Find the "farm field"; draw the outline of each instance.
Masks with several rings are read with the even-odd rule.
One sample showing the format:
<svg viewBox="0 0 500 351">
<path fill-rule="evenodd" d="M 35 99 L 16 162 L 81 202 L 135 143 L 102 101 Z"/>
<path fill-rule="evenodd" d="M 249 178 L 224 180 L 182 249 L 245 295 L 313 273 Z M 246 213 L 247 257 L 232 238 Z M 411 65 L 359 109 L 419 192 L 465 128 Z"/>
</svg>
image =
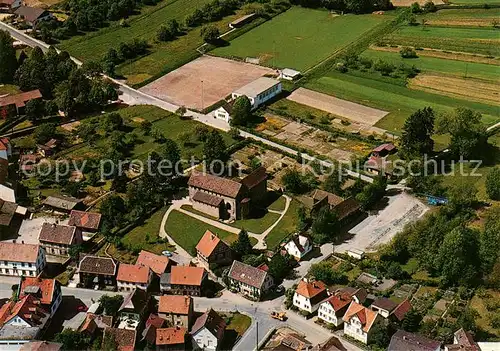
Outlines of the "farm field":
<svg viewBox="0 0 500 351">
<path fill-rule="evenodd" d="M 399 53 L 399 51 L 383 51 L 375 49 L 367 49 L 362 55 L 363 57 L 367 57 L 375 61 L 380 59 L 398 66 L 402 63 L 409 65 L 414 65 L 422 71 L 425 72 L 436 72 L 463 78 L 466 73 L 468 77 L 488 80 L 496 82 L 500 82 L 500 65 L 496 65 L 483 63 L 469 62 L 465 62 L 457 60 L 450 60 L 441 58 L 422 56 L 421 52 L 417 51 L 418 58 L 407 59 L 403 59 Z"/>
<path fill-rule="evenodd" d="M 429 105 L 441 112 L 448 111 L 457 107 L 465 107 L 476 110 L 483 114 L 483 120 L 486 126 L 492 125 L 500 121 L 498 107 L 482 103 L 468 101 L 417 90 L 412 90 L 403 85 L 392 84 L 386 81 L 378 79 L 372 79 L 369 75 L 359 76 L 352 74 L 344 74 L 331 70 L 327 75 L 311 81 L 306 84 L 307 88 L 329 94 L 339 98 L 364 104 L 364 105 L 382 109 L 391 112 L 378 122 L 376 126 L 396 133 L 400 133 L 406 117 L 418 109 Z"/>
<path fill-rule="evenodd" d="M 479 28 L 448 27 L 426 26 L 423 30 L 421 26 L 410 26 L 404 25 L 391 34 L 381 39 L 380 43 L 384 45 L 402 45 L 420 48 L 430 48 L 455 51 L 470 52 L 487 55 L 500 56 L 500 40 L 497 29 L 491 28 Z"/>
<path fill-rule="evenodd" d="M 493 27 L 493 22 L 498 20 L 500 16 L 500 10 L 497 8 L 483 9 L 443 9 L 436 12 L 423 15 L 421 17 L 426 19 L 428 25 L 445 26 L 457 26 L 480 27 Z"/>
<path fill-rule="evenodd" d="M 204 42 L 200 35 L 201 27 L 193 29 L 171 42 L 156 42 L 156 36 L 157 30 L 170 19 L 176 19 L 179 23 L 183 23 L 185 16 L 200 7 L 209 2 L 209 0 L 165 0 L 152 7 L 144 6 L 140 15 L 130 17 L 128 27 L 122 27 L 117 23 L 113 23 L 108 27 L 92 33 L 88 33 L 82 36 L 77 36 L 65 41 L 58 45 L 59 49 L 66 50 L 72 55 L 82 60 L 95 60 L 101 57 L 111 48 L 117 48 L 120 42 L 129 42 L 136 38 L 145 40 L 151 45 L 149 55 L 124 63 L 117 67 L 117 74 L 122 75 L 127 78 L 128 85 L 142 84 L 146 81 L 162 75 L 190 61 L 199 55 L 195 49 Z M 239 16 L 234 14 L 214 24 L 223 32 L 227 30 L 227 24 Z"/>
<path fill-rule="evenodd" d="M 391 15 L 354 15 L 334 16 L 326 11 L 309 9 L 297 7 L 292 7 L 291 9 L 254 29 L 231 41 L 229 46 L 216 48 L 212 53 L 219 56 L 240 58 L 253 57 L 259 58 L 261 64 L 271 66 L 292 68 L 303 71 L 322 61 L 346 45 L 352 42 L 377 25 L 391 18 Z M 324 35 L 328 32 L 332 35 Z"/>
</svg>

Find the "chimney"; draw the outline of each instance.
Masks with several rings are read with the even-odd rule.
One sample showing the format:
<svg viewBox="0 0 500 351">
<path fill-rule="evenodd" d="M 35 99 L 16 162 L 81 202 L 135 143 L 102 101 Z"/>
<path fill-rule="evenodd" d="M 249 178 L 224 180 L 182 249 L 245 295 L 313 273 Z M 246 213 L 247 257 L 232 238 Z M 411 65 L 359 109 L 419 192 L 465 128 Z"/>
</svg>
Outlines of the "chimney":
<svg viewBox="0 0 500 351">
<path fill-rule="evenodd" d="M 21 243 L 24 244 L 24 240 L 23 239 Z"/>
<path fill-rule="evenodd" d="M 13 239 L 13 243 L 15 244 L 16 243 L 16 239 Z"/>
<path fill-rule="evenodd" d="M 180 328 L 177 324 L 176 326 L 176 330 L 180 330 Z"/>
</svg>

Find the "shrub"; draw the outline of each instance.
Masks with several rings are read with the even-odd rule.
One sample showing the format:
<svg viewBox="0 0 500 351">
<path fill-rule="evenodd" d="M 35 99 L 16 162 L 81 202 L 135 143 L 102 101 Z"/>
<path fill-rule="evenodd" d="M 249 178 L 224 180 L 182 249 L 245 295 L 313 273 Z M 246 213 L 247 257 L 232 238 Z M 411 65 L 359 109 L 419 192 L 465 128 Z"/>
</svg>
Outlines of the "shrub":
<svg viewBox="0 0 500 351">
<path fill-rule="evenodd" d="M 375 70 L 381 72 L 382 75 L 387 76 L 391 74 L 395 69 L 395 67 L 393 64 L 380 60 L 379 60 L 375 63 L 374 68 Z"/>
<path fill-rule="evenodd" d="M 402 58 L 416 58 L 418 57 L 415 50 L 413 48 L 404 46 L 400 50 L 400 54 Z"/>
</svg>

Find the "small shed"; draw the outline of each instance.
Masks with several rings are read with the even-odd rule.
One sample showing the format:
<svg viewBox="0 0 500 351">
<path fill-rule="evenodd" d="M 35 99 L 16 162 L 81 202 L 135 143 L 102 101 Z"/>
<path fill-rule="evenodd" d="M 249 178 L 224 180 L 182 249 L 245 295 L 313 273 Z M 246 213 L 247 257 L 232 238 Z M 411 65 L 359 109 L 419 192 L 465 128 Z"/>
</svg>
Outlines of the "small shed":
<svg viewBox="0 0 500 351">
<path fill-rule="evenodd" d="M 293 69 L 285 68 L 280 73 L 280 78 L 286 80 L 292 81 L 297 79 L 300 78 L 301 74 L 301 72 Z"/>
</svg>

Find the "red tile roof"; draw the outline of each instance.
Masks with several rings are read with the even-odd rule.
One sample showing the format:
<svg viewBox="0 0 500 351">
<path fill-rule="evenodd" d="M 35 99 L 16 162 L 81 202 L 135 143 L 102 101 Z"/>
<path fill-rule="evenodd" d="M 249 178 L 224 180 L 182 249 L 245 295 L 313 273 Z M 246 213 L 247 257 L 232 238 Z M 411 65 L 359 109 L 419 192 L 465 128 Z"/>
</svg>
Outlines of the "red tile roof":
<svg viewBox="0 0 500 351">
<path fill-rule="evenodd" d="M 261 166 L 241 180 L 241 183 L 245 186 L 250 190 L 254 187 L 258 185 L 267 179 L 267 175 L 266 170 L 265 168 Z"/>
<path fill-rule="evenodd" d="M 25 321 L 32 326 L 37 326 L 41 324 L 41 320 L 48 316 L 48 312 L 44 308 L 40 307 L 40 303 L 38 299 L 37 299 L 31 295 L 28 295 L 16 302 L 13 301 L 9 301 L 0 308 L 0 328 L 6 323 L 16 317 L 20 317 Z"/>
<path fill-rule="evenodd" d="M 200 267 L 182 266 L 173 266 L 171 270 L 171 278 L 170 282 L 174 285 L 180 285 L 201 286 L 205 274 L 205 269 Z"/>
<path fill-rule="evenodd" d="M 196 191 L 192 198 L 193 201 L 198 202 L 214 207 L 219 207 L 224 200 L 220 197 L 213 195 L 200 191 Z"/>
<path fill-rule="evenodd" d="M 31 100 L 41 98 L 42 96 L 39 90 L 37 89 L 38 90 L 34 90 L 13 95 L 9 95 L 5 97 L 1 97 L 0 100 L 0 107 L 8 106 L 11 105 L 15 104 L 17 108 L 20 108 L 25 106 L 26 102 L 30 101 Z M 40 11 L 44 12 L 44 10 Z"/>
<path fill-rule="evenodd" d="M 21 297 L 29 294 L 25 292 L 27 287 L 38 287 L 41 293 L 34 297 L 40 298 L 42 304 L 51 304 L 53 299 L 54 292 L 57 284 L 55 279 L 42 278 L 34 277 L 22 277 L 21 283 L 20 296 Z"/>
<path fill-rule="evenodd" d="M 397 318 L 397 320 L 402 321 L 407 313 L 411 310 L 412 306 L 408 299 L 406 299 L 400 303 L 394 310 L 392 313 L 393 316 Z"/>
<path fill-rule="evenodd" d="M 33 342 L 26 343 L 22 345 L 19 351 L 57 351 L 61 350 L 63 345 L 61 343 L 57 343 L 45 341 L 31 341 Z"/>
<path fill-rule="evenodd" d="M 198 188 L 222 195 L 232 198 L 236 198 L 239 194 L 242 188 L 242 184 L 238 182 L 228 179 L 208 174 L 200 173 L 195 173 L 193 172 L 188 182 L 188 186 Z"/>
<path fill-rule="evenodd" d="M 330 304 L 335 312 L 335 314 L 340 311 L 346 307 L 350 304 L 352 300 L 350 295 L 346 294 L 335 294 L 326 299 L 324 302 Z"/>
<path fill-rule="evenodd" d="M 203 256 L 208 257 L 210 256 L 215 249 L 219 244 L 223 244 L 227 246 L 217 235 L 208 230 L 207 230 L 196 246 L 196 250 L 200 252 Z"/>
<path fill-rule="evenodd" d="M 144 284 L 148 283 L 149 280 L 150 268 L 146 266 L 141 265 L 137 265 L 125 264 L 121 263 L 118 268 L 117 281 L 121 281 Z"/>
<path fill-rule="evenodd" d="M 187 315 L 191 312 L 193 302 L 191 296 L 173 295 L 164 295 L 160 297 L 158 311 L 159 313 L 163 313 L 170 314 L 168 313 L 183 315 Z"/>
<path fill-rule="evenodd" d="M 326 286 L 322 281 L 318 281 L 308 282 L 301 280 L 298 285 L 296 290 L 296 294 L 297 293 L 307 298 L 313 298 L 318 295 L 321 294 L 326 294 L 327 291 Z"/>
<path fill-rule="evenodd" d="M 3 261 L 17 262 L 21 262 L 36 263 L 40 250 L 38 245 L 24 244 L 13 243 L 5 242 L 0 242 L 0 260 Z"/>
<path fill-rule="evenodd" d="M 157 329 L 156 334 L 156 346 L 163 345 L 176 345 L 185 343 L 185 336 L 187 333 L 187 329 L 182 327 L 174 327 L 170 328 L 163 328 Z"/>
<path fill-rule="evenodd" d="M 73 226 L 69 226 L 49 223 L 43 223 L 39 236 L 39 240 L 45 242 L 67 245 L 73 244 L 76 236 L 76 232 L 77 228 Z"/>
<path fill-rule="evenodd" d="M 97 213 L 81 211 L 76 210 L 72 210 L 70 214 L 68 225 L 73 226 L 79 227 L 85 229 L 98 230 L 101 219 L 101 214 Z"/>
<path fill-rule="evenodd" d="M 165 320 L 156 314 L 152 313 L 151 313 L 148 318 L 145 324 L 146 327 L 152 326 L 156 328 L 160 328 L 164 325 L 165 321 Z"/>
<path fill-rule="evenodd" d="M 396 148 L 394 144 L 390 143 L 387 143 L 380 145 L 373 149 L 373 152 L 379 152 L 384 151 L 384 150 L 389 152 L 395 149 Z"/>
<path fill-rule="evenodd" d="M 351 302 L 351 303 L 343 318 L 344 322 L 349 323 L 351 319 L 355 316 L 359 319 L 363 327 L 363 331 L 369 332 L 375 321 L 377 317 L 377 313 L 355 302 Z"/>
<path fill-rule="evenodd" d="M 169 258 L 165 256 L 157 255 L 153 253 L 146 251 L 142 250 L 140 253 L 135 265 L 141 265 L 149 267 L 153 272 L 159 275 L 165 273 L 170 262 Z"/>
</svg>

